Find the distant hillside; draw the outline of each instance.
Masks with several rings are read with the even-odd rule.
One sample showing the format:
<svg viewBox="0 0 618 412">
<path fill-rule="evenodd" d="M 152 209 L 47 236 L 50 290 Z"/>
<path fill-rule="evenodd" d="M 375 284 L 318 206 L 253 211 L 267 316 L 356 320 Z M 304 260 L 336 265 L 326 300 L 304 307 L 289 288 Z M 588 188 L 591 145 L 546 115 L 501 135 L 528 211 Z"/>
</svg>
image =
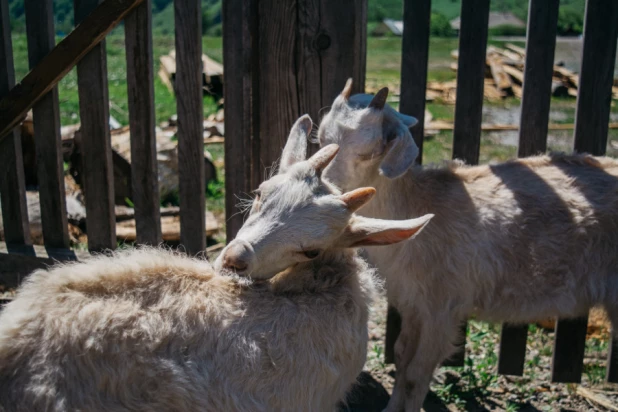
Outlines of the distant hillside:
<svg viewBox="0 0 618 412">
<path fill-rule="evenodd" d="M 561 0 L 559 33 L 578 33 L 582 31 L 585 0 Z M 378 22 L 385 18 L 402 19 L 402 0 L 368 0 L 368 22 Z M 173 33 L 173 0 L 152 0 L 154 17 L 153 21 L 155 30 L 165 33 Z M 205 34 L 220 35 L 221 31 L 221 0 L 202 0 L 203 10 L 203 30 Z M 73 26 L 73 0 L 53 0 L 55 11 L 56 24 L 59 31 L 68 32 Z M 524 20 L 527 16 L 528 0 L 491 0 L 491 7 L 492 11 L 511 12 Z M 433 12 L 442 14 L 449 20 L 460 15 L 461 0 L 432 0 L 432 6 Z M 12 26 L 14 30 L 23 30 L 25 26 L 23 0 L 9 0 L 9 5 L 12 18 Z"/>
</svg>

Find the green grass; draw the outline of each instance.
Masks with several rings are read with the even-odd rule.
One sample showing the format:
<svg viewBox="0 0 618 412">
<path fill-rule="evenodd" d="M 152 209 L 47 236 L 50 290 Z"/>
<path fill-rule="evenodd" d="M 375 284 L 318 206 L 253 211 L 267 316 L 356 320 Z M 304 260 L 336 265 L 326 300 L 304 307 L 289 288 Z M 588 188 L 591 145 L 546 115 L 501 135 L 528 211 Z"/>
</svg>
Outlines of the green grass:
<svg viewBox="0 0 618 412">
<path fill-rule="evenodd" d="M 128 125 L 128 95 L 126 81 L 126 56 L 124 44 L 124 36 L 122 30 L 116 30 L 106 38 L 109 95 L 111 105 L 110 114 L 124 125 Z M 155 109 L 157 124 L 167 119 L 176 112 L 176 105 L 175 98 L 157 76 L 159 68 L 159 58 L 174 48 L 174 36 L 154 36 L 153 45 L 155 80 Z M 65 125 L 79 123 L 79 102 L 76 69 L 73 69 L 58 85 L 60 105 L 61 123 Z M 27 44 L 26 36 L 18 33 L 13 35 L 13 44 L 16 78 L 19 82 L 28 72 Z M 217 61 L 222 61 L 222 38 L 203 37 L 203 51 Z M 211 97 L 205 96 L 204 101 L 204 111 L 205 117 L 216 110 L 216 104 Z"/>
</svg>

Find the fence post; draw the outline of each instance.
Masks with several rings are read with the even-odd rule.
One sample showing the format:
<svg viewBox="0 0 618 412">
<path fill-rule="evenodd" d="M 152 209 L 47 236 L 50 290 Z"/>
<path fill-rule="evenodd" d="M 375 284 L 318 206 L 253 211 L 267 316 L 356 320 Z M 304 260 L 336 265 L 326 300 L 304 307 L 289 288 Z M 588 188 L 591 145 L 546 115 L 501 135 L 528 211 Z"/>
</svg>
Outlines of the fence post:
<svg viewBox="0 0 618 412">
<path fill-rule="evenodd" d="M 114 183 L 111 142 L 109 123 L 109 100 L 107 74 L 107 58 L 105 46 L 105 39 L 84 56 L 77 66 L 81 129 L 82 177 L 85 195 L 88 233 L 88 248 L 92 252 L 116 248 L 116 240 L 114 198 Z M 78 24 L 100 4 L 101 0 L 74 0 L 75 24 Z"/>
<path fill-rule="evenodd" d="M 194 255 L 205 250 L 205 177 L 203 131 L 202 47 L 201 4 L 200 0 L 174 0 L 177 68 L 176 81 L 176 93 L 178 112 L 178 161 L 180 208 L 181 242 L 188 254 Z"/>
<path fill-rule="evenodd" d="M 17 251 L 27 254 L 35 254 L 31 246 L 25 189 L 25 182 L 20 133 L 16 128 L 7 138 L 0 143 L 0 162 L 3 166 L 0 172 L 0 195 L 2 203 L 2 212 L 5 238 L 9 252 Z M 12 44 L 9 16 L 8 0 L 0 0 L 0 98 L 4 97 L 15 84 Z"/>
<path fill-rule="evenodd" d="M 308 112 L 317 126 L 321 109 L 330 105 L 349 77 L 353 77 L 355 93 L 364 90 L 366 43 L 366 0 L 293 0 L 286 2 L 271 0 L 227 0 L 223 5 L 224 56 L 226 83 L 225 93 L 226 161 L 228 173 L 226 177 L 226 204 L 228 240 L 233 238 L 243 219 L 236 208 L 236 197 L 247 193 L 256 188 L 265 175 L 264 169 L 273 165 L 279 157 L 291 126 L 300 115 Z"/>
</svg>

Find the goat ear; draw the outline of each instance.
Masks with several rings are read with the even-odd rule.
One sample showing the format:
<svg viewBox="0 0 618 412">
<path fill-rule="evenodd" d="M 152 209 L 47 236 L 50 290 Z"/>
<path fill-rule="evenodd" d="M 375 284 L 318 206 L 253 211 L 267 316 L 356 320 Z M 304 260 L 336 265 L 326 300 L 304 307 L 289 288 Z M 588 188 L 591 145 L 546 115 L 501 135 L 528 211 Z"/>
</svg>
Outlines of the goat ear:
<svg viewBox="0 0 618 412">
<path fill-rule="evenodd" d="M 378 110 L 383 110 L 386 103 L 386 100 L 388 96 L 389 89 L 387 87 L 383 87 L 385 88 L 380 89 L 372 99 L 368 106 L 370 108 L 372 108 Z"/>
<path fill-rule="evenodd" d="M 353 247 L 370 246 L 387 245 L 394 244 L 415 237 L 429 222 L 433 218 L 434 214 L 428 214 L 424 216 L 416 219 L 396 221 L 390 220 L 375 219 L 358 216 L 354 216 L 351 222 L 344 232 L 342 241 L 343 247 Z"/>
<path fill-rule="evenodd" d="M 345 86 L 340 95 L 341 96 L 343 97 L 344 101 L 348 101 L 351 95 L 352 91 L 353 82 L 352 78 L 349 78 L 346 83 Z"/>
<path fill-rule="evenodd" d="M 354 212 L 359 209 L 368 202 L 372 199 L 376 192 L 375 188 L 369 187 L 362 187 L 364 188 L 359 188 L 346 193 L 340 196 L 340 200 L 341 200 L 345 203 L 346 207 L 350 212 Z"/>
<path fill-rule="evenodd" d="M 336 144 L 329 144 L 321 149 L 311 157 L 308 161 L 311 166 L 315 169 L 316 173 L 320 174 L 325 167 L 333 160 L 339 150 L 339 146 Z"/>
<path fill-rule="evenodd" d="M 412 166 L 418 155 L 419 150 L 406 125 L 397 119 L 395 121 L 385 116 L 383 125 L 383 139 L 384 137 L 387 152 L 380 165 L 380 173 L 385 176 L 392 179 L 396 178 L 402 175 Z"/>
<path fill-rule="evenodd" d="M 309 115 L 304 115 L 296 121 L 291 130 L 285 146 L 283 150 L 279 169 L 279 173 L 285 173 L 293 164 L 306 160 L 307 142 L 312 126 L 312 121 Z"/>
</svg>

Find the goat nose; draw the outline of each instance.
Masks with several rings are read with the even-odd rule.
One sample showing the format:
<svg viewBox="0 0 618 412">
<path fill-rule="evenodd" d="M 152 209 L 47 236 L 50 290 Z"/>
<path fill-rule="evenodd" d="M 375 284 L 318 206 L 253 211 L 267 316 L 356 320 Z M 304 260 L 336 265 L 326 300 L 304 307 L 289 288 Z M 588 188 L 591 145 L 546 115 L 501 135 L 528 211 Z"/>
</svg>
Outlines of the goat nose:
<svg viewBox="0 0 618 412">
<path fill-rule="evenodd" d="M 227 269 L 232 270 L 238 273 L 243 272 L 248 269 L 250 259 L 252 252 L 250 245 L 242 241 L 233 241 L 227 248 L 223 257 L 223 267 Z"/>
</svg>

